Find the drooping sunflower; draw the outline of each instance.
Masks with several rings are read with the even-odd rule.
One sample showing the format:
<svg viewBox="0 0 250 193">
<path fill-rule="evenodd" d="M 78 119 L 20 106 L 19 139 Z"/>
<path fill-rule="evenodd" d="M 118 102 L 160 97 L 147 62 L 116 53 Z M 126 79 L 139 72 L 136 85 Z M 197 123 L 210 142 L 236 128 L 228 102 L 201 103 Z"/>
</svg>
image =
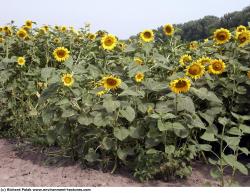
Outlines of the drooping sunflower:
<svg viewBox="0 0 250 193">
<path fill-rule="evenodd" d="M 236 28 L 236 32 L 240 32 L 248 30 L 247 29 L 245 26 L 241 25 Z"/>
<path fill-rule="evenodd" d="M 101 81 L 101 85 L 106 89 L 109 90 L 109 89 L 113 90 L 119 88 L 122 82 L 123 81 L 119 78 L 112 75 L 107 76 L 103 77 Z"/>
<path fill-rule="evenodd" d="M 203 76 L 205 72 L 205 68 L 201 63 L 196 61 L 197 62 L 193 62 L 191 65 L 187 66 L 186 71 L 186 75 L 194 79 L 198 79 L 202 77 Z"/>
<path fill-rule="evenodd" d="M 92 33 L 88 33 L 87 36 L 88 39 L 92 41 L 94 41 L 96 38 L 96 34 Z"/>
<path fill-rule="evenodd" d="M 215 60 L 211 60 L 210 65 L 208 67 L 208 72 L 212 74 L 217 74 L 215 75 L 221 74 L 223 73 L 226 67 L 225 63 L 220 59 L 213 59 Z"/>
<path fill-rule="evenodd" d="M 61 79 L 62 83 L 63 81 L 64 86 L 68 86 L 68 87 L 73 85 L 74 81 L 73 74 L 66 73 L 65 75 L 64 73 Z"/>
<path fill-rule="evenodd" d="M 142 41 L 143 40 L 145 42 L 150 42 L 154 40 L 154 34 L 152 30 L 144 30 L 144 31 L 140 33 L 140 37 Z"/>
<path fill-rule="evenodd" d="M 222 28 L 218 29 L 214 32 L 213 38 L 214 40 L 217 44 L 223 44 L 229 41 L 231 37 L 231 34 L 229 30 Z"/>
<path fill-rule="evenodd" d="M 191 50 L 196 50 L 198 47 L 198 42 L 196 41 L 192 41 L 191 43 L 190 41 L 189 48 Z"/>
<path fill-rule="evenodd" d="M 55 59 L 59 62 L 62 62 L 68 59 L 69 57 L 69 53 L 70 53 L 68 49 L 64 47 L 58 47 L 53 51 L 53 55 Z"/>
<path fill-rule="evenodd" d="M 172 91 L 173 92 L 177 94 L 181 93 L 185 93 L 188 92 L 191 86 L 191 81 L 187 78 L 186 77 L 182 78 L 176 79 L 170 82 L 169 86 Z"/>
<path fill-rule="evenodd" d="M 135 64 L 139 65 L 143 65 L 143 60 L 140 58 L 139 57 L 135 57 L 134 60 Z"/>
<path fill-rule="evenodd" d="M 117 45 L 118 47 L 121 51 L 124 51 L 127 46 L 125 42 L 120 41 L 120 43 L 119 41 Z"/>
<path fill-rule="evenodd" d="M 101 42 L 103 49 L 108 50 L 112 50 L 116 47 L 117 41 L 117 39 L 114 35 L 110 34 L 106 34 L 108 35 L 104 35 L 101 40 Z"/>
<path fill-rule="evenodd" d="M 137 72 L 135 76 L 135 81 L 139 83 L 143 81 L 144 77 L 144 73 L 138 72 Z"/>
<path fill-rule="evenodd" d="M 27 31 L 22 28 L 20 28 L 17 32 L 17 36 L 22 39 L 25 39 L 28 34 Z"/>
<path fill-rule="evenodd" d="M 26 60 L 25 59 L 24 57 L 18 57 L 17 60 L 18 65 L 22 66 L 25 65 Z"/>
<path fill-rule="evenodd" d="M 29 29 L 33 28 L 32 27 L 33 22 L 30 20 L 26 20 L 25 22 L 25 26 Z"/>
<path fill-rule="evenodd" d="M 209 65 L 211 61 L 211 58 L 203 56 L 204 57 L 202 57 L 196 61 L 198 62 L 205 66 Z"/>
<path fill-rule="evenodd" d="M 240 32 L 236 33 L 236 39 L 239 44 L 239 47 L 243 47 L 250 43 L 250 31 L 248 30 L 247 30 Z"/>
<path fill-rule="evenodd" d="M 192 57 L 190 55 L 186 54 L 184 55 L 182 55 L 179 61 L 179 63 L 183 66 L 187 65 L 188 63 L 192 61 Z"/>
<path fill-rule="evenodd" d="M 174 28 L 172 24 L 167 24 L 163 26 L 163 32 L 166 34 L 164 35 L 171 36 L 174 34 Z"/>
</svg>

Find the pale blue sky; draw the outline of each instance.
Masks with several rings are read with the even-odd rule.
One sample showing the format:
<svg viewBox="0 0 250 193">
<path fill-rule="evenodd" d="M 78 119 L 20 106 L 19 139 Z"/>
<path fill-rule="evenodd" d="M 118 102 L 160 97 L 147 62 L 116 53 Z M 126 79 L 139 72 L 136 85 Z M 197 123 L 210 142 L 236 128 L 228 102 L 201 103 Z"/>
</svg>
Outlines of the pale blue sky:
<svg viewBox="0 0 250 193">
<path fill-rule="evenodd" d="M 0 16 L 0 26 L 14 19 L 17 25 L 21 25 L 25 20 L 30 19 L 36 21 L 40 25 L 45 24 L 56 25 L 63 25 L 74 26 L 78 28 L 84 25 L 85 22 L 91 22 L 91 31 L 95 32 L 100 29 L 104 29 L 116 35 L 120 38 L 127 38 L 145 29 L 156 28 L 166 23 L 180 23 L 201 18 L 206 15 L 222 16 L 226 13 L 240 10 L 250 4 L 250 0 L 168 0 L 125 0 L 121 1 L 117 0 L 0 0 L 1 7 Z"/>
</svg>

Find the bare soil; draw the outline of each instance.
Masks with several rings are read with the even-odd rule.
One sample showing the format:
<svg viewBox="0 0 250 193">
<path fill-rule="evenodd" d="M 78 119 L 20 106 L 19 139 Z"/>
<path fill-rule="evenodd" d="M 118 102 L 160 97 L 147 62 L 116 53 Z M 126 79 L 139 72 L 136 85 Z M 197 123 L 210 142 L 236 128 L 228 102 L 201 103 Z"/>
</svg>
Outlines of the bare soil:
<svg viewBox="0 0 250 193">
<path fill-rule="evenodd" d="M 58 187 L 62 186 L 66 187 L 73 186 L 83 187 L 84 186 L 92 187 L 99 186 L 112 187 L 151 186 L 219 186 L 219 182 L 212 179 L 209 174 L 210 167 L 199 162 L 193 164 L 193 171 L 191 176 L 184 180 L 181 179 L 169 182 L 165 182 L 156 180 L 145 183 L 141 183 L 128 174 L 122 174 L 121 172 L 116 174 L 104 173 L 100 171 L 92 169 L 84 169 L 78 164 L 60 166 L 55 164 L 51 166 L 46 163 L 42 154 L 38 152 L 21 152 L 16 149 L 15 143 L 4 139 L 0 139 L 0 186 L 54 186 Z M 237 174 L 236 178 L 241 186 L 250 186 L 250 176 L 246 176 Z"/>
</svg>

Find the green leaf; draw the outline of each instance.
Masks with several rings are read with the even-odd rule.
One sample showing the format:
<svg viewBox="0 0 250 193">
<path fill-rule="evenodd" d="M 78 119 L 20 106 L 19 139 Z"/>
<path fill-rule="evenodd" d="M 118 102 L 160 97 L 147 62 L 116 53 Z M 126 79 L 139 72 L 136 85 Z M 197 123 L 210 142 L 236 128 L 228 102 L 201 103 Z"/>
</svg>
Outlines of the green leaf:
<svg viewBox="0 0 250 193">
<path fill-rule="evenodd" d="M 97 161 L 97 160 L 99 157 L 99 155 L 95 152 L 93 148 L 90 148 L 87 155 L 86 154 L 84 158 L 87 160 L 87 161 L 92 163 L 93 162 Z"/>
<path fill-rule="evenodd" d="M 169 155 L 174 153 L 175 151 L 175 146 L 173 145 L 166 145 L 165 148 L 165 153 L 169 154 Z"/>
<path fill-rule="evenodd" d="M 104 126 L 105 124 L 101 113 L 97 113 L 95 117 L 94 118 L 94 119 L 93 123 L 98 127 Z"/>
<path fill-rule="evenodd" d="M 121 113 L 122 117 L 126 118 L 129 122 L 132 122 L 133 121 L 135 117 L 135 113 L 134 109 L 130 106 L 129 106 L 124 110 L 125 109 L 120 110 L 120 115 Z"/>
<path fill-rule="evenodd" d="M 206 141 L 209 141 L 214 142 L 212 141 L 217 141 L 217 139 L 215 137 L 215 132 L 213 128 L 214 127 L 208 127 L 206 131 L 204 133 L 200 138 Z"/>
<path fill-rule="evenodd" d="M 239 127 L 240 131 L 241 129 L 243 133 L 245 133 L 250 134 L 250 126 L 248 126 L 244 124 L 240 124 Z"/>
<path fill-rule="evenodd" d="M 115 127 L 113 131 L 114 136 L 121 141 L 125 140 L 129 135 L 130 134 L 129 130 L 123 127 L 117 128 L 119 127 Z"/>
<path fill-rule="evenodd" d="M 117 96 L 139 96 L 144 97 L 145 93 L 142 91 L 138 91 L 128 90 L 129 89 L 125 90 Z"/>
<path fill-rule="evenodd" d="M 103 105 L 107 111 L 108 113 L 112 113 L 113 112 L 118 108 L 119 108 L 120 104 L 120 103 L 121 102 L 112 100 L 112 97 L 108 96 L 109 97 L 105 97 L 103 101 Z"/>
<path fill-rule="evenodd" d="M 213 179 L 217 180 L 221 178 L 221 173 L 218 169 L 217 166 L 216 168 L 213 168 L 210 170 L 210 174 Z"/>
<path fill-rule="evenodd" d="M 234 137 L 224 136 L 224 140 L 231 149 L 235 150 L 239 147 L 240 139 L 239 137 Z"/>
<path fill-rule="evenodd" d="M 189 133 L 188 129 L 184 127 L 181 123 L 177 122 L 174 122 L 173 125 L 173 130 L 174 132 L 178 137 L 185 138 L 187 137 Z"/>
<path fill-rule="evenodd" d="M 216 96 L 214 92 L 208 91 L 207 88 L 203 87 L 199 89 L 197 89 L 193 87 L 189 90 L 198 97 L 203 100 L 205 99 L 209 101 L 218 103 L 222 103 L 222 101 Z"/>
<path fill-rule="evenodd" d="M 63 112 L 61 116 L 64 118 L 70 117 L 76 115 L 77 112 L 75 110 L 71 109 L 67 109 L 63 110 Z"/>
<path fill-rule="evenodd" d="M 70 56 L 63 64 L 70 69 L 72 69 L 73 63 L 74 62 L 72 56 Z"/>
<path fill-rule="evenodd" d="M 57 91 L 60 86 L 60 84 L 58 83 L 54 83 L 50 85 L 44 90 L 43 91 L 41 94 L 40 98 L 39 99 L 39 104 L 43 103 L 49 98 L 53 96 L 57 93 Z"/>
<path fill-rule="evenodd" d="M 141 127 L 136 127 L 130 126 L 132 127 L 129 127 L 130 134 L 129 135 L 133 138 L 138 139 L 143 137 L 144 136 L 144 132 L 145 132 L 143 128 Z"/>
<path fill-rule="evenodd" d="M 158 127 L 160 131 L 164 131 L 171 130 L 173 127 L 172 123 L 170 122 L 163 123 L 161 119 L 158 119 L 157 124 Z"/>
<path fill-rule="evenodd" d="M 238 127 L 234 127 L 230 128 L 227 132 L 229 134 L 234 135 L 238 135 L 238 136 L 242 135 L 242 134 Z"/>
<path fill-rule="evenodd" d="M 203 151 L 211 151 L 212 150 L 212 146 L 208 144 L 198 144 L 198 148 Z"/>
<path fill-rule="evenodd" d="M 45 81 L 47 81 L 48 78 L 50 78 L 55 70 L 55 68 L 49 67 L 45 67 L 47 68 L 42 68 L 41 71 L 41 78 Z"/>
<path fill-rule="evenodd" d="M 225 117 L 219 117 L 218 120 L 219 123 L 224 126 L 228 124 L 229 123 L 229 119 L 228 119 Z"/>
<path fill-rule="evenodd" d="M 53 130 L 49 130 L 46 137 L 47 141 L 49 145 L 53 145 L 55 142 L 57 138 L 56 132 Z"/>
<path fill-rule="evenodd" d="M 77 120 L 78 120 L 78 122 L 82 125 L 86 125 L 87 126 L 91 124 L 92 122 L 93 124 L 93 118 L 89 116 L 84 115 L 80 115 Z"/>
<path fill-rule="evenodd" d="M 193 101 L 189 96 L 185 96 L 187 97 L 178 97 L 177 100 L 177 107 L 178 111 L 182 111 L 184 110 L 191 113 L 195 113 L 195 109 Z"/>
<path fill-rule="evenodd" d="M 239 170 L 242 174 L 248 175 L 248 170 L 242 163 L 238 162 L 236 156 L 232 154 L 228 155 L 222 154 L 222 158 L 226 161 L 226 163 L 233 167 L 234 167 Z"/>
<path fill-rule="evenodd" d="M 113 148 L 115 144 L 114 145 L 114 141 L 110 138 L 106 137 L 104 137 L 102 141 L 102 146 L 105 150 L 109 150 Z"/>
</svg>

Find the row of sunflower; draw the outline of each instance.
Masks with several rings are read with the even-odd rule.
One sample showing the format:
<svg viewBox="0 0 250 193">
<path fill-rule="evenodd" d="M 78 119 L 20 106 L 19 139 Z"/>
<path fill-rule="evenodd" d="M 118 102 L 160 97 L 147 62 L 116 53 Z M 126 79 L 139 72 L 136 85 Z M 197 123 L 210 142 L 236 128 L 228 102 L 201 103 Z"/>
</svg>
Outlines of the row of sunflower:
<svg viewBox="0 0 250 193">
<path fill-rule="evenodd" d="M 250 108 L 247 98 L 249 91 L 249 53 L 250 33 L 247 27 L 239 26 L 234 32 L 222 28 L 216 30 L 213 35 L 204 41 L 184 42 L 174 33 L 179 30 L 169 23 L 162 27 L 162 34 L 158 34 L 152 30 L 146 30 L 140 33 L 137 37 L 122 41 L 113 35 L 101 30 L 95 33 L 91 33 L 89 24 L 78 30 L 72 27 L 60 26 L 43 26 L 39 28 L 34 27 L 35 22 L 29 20 L 19 29 L 11 23 L 7 26 L 0 27 L 0 98 L 0 115 L 1 119 L 0 128 L 0 134 L 21 138 L 46 147 L 53 146 L 60 147 L 60 155 L 65 155 L 77 160 L 81 160 L 83 164 L 95 166 L 97 162 L 102 167 L 110 169 L 114 172 L 117 167 L 128 167 L 141 181 L 159 177 L 166 180 L 175 177 L 185 177 L 191 173 L 191 161 L 197 158 L 207 160 L 211 152 L 217 155 L 217 160 L 210 161 L 214 166 L 217 173 L 223 173 L 225 167 L 230 166 L 234 171 L 238 170 L 246 175 L 247 168 L 236 159 L 241 154 L 248 154 L 249 143 L 241 147 L 242 140 L 250 131 L 248 124 Z M 216 149 L 218 143 L 222 147 L 223 153 Z"/>
</svg>

